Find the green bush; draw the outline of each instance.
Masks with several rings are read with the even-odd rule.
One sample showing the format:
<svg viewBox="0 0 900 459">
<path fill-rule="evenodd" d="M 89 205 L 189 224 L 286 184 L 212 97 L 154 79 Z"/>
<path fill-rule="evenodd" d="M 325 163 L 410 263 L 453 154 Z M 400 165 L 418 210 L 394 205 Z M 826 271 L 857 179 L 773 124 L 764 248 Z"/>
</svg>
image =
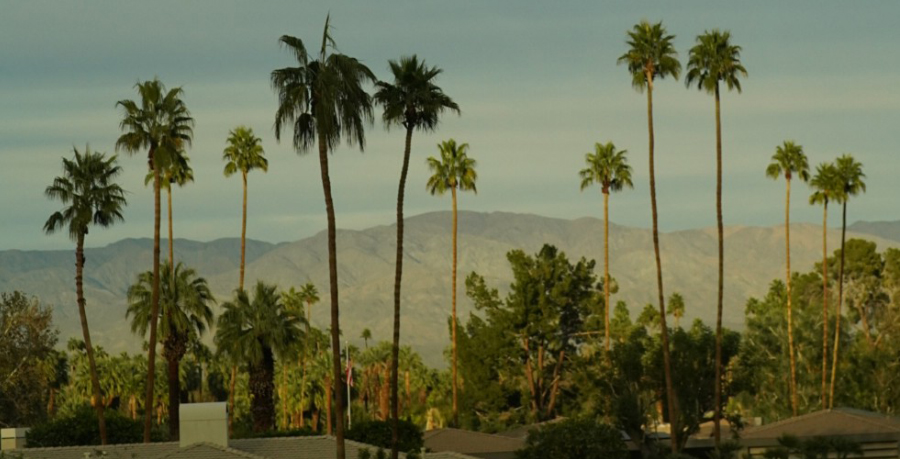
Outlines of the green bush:
<svg viewBox="0 0 900 459">
<path fill-rule="evenodd" d="M 26 444 L 28 448 L 46 447 L 100 445 L 99 427 L 96 412 L 88 406 L 84 406 L 75 411 L 72 415 L 58 418 L 52 421 L 31 428 L 26 434 Z M 114 411 L 105 411 L 108 444 L 139 443 L 143 441 L 143 422 L 139 420 L 132 420 Z M 154 429 L 151 433 L 151 441 L 162 441 L 166 438 L 160 429 Z"/>
<path fill-rule="evenodd" d="M 392 425 L 390 421 L 365 421 L 354 423 L 346 434 L 346 438 L 352 440 L 383 448 L 390 448 L 392 437 Z M 405 452 L 416 451 L 420 451 L 424 444 L 423 440 L 422 433 L 416 425 L 408 420 L 399 420 L 399 451 Z"/>
<path fill-rule="evenodd" d="M 598 422 L 592 419 L 568 419 L 563 421 L 545 425 L 538 430 L 530 432 L 526 443 L 526 447 L 516 453 L 518 459 L 624 459 L 628 458 L 628 452 L 620 431 L 610 425 Z"/>
</svg>

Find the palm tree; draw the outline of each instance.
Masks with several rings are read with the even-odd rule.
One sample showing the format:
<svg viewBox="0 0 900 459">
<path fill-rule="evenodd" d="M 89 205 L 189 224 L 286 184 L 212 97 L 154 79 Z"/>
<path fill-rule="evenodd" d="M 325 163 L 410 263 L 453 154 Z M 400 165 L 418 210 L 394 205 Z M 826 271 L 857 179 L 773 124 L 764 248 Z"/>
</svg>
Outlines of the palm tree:
<svg viewBox="0 0 900 459">
<path fill-rule="evenodd" d="M 104 154 L 92 152 L 87 146 L 83 155 L 73 148 L 74 156 L 72 160 L 63 158 L 63 175 L 56 177 L 51 185 L 46 188 L 45 193 L 49 199 L 61 201 L 66 207 L 50 215 L 43 228 L 48 235 L 66 227 L 70 238 L 76 242 L 76 274 L 75 278 L 77 302 L 85 346 L 89 364 L 94 403 L 97 412 L 102 445 L 107 443 L 107 434 L 96 364 L 88 324 L 83 286 L 84 254 L 84 240 L 92 224 L 105 228 L 123 220 L 122 211 L 126 204 L 123 189 L 113 181 L 121 172 L 116 155 L 106 159 Z"/>
<path fill-rule="evenodd" d="M 248 361 L 250 374 L 251 410 L 255 431 L 259 432 L 271 429 L 275 423 L 274 390 L 274 358 L 284 359 L 304 334 L 301 326 L 305 322 L 301 315 L 285 307 L 274 285 L 269 285 L 259 280 L 255 287 L 252 301 L 246 290 L 236 289 L 232 300 L 222 304 L 223 312 L 218 320 L 215 341 L 216 345 L 226 349 L 228 353 Z"/>
<path fill-rule="evenodd" d="M 169 434 L 172 439 L 179 439 L 179 411 L 180 393 L 179 366 L 191 342 L 197 340 L 213 322 L 213 314 L 210 307 L 215 301 L 205 278 L 197 276 L 194 270 L 178 263 L 173 270 L 171 264 L 165 263 L 161 268 L 161 276 L 173 281 L 161 284 L 160 293 L 160 309 L 159 338 L 163 346 L 163 353 L 168 365 L 168 392 Z M 138 275 L 137 282 L 128 289 L 128 308 L 125 317 L 131 317 L 131 330 L 141 336 L 146 336 L 152 308 L 152 294 L 153 274 L 149 271 Z"/>
<path fill-rule="evenodd" d="M 365 347 L 367 350 L 368 348 L 368 340 L 372 339 L 372 334 L 370 329 L 365 327 L 361 333 L 360 338 L 364 339 Z"/>
<path fill-rule="evenodd" d="M 468 143 L 457 144 L 455 140 L 451 139 L 438 144 L 441 158 L 428 157 L 427 162 L 432 175 L 428 180 L 426 186 L 432 195 L 442 195 L 450 189 L 452 200 L 452 280 L 451 284 L 452 294 L 451 340 L 452 350 L 452 387 L 453 425 L 458 427 L 458 387 L 457 364 L 457 320 L 456 311 L 457 289 L 457 229 L 458 225 L 457 206 L 457 190 L 477 192 L 476 186 L 477 174 L 475 169 L 477 162 L 468 156 Z M 396 374 L 392 372 L 392 391 L 396 391 Z M 396 405 L 392 405 L 392 409 L 396 410 Z"/>
<path fill-rule="evenodd" d="M 722 331 L 721 324 L 723 311 L 724 273 L 724 236 L 722 206 L 722 142 L 720 108 L 720 82 L 724 82 L 728 90 L 735 89 L 741 93 L 741 86 L 738 78 L 739 74 L 746 77 L 747 73 L 740 60 L 741 47 L 730 44 L 730 32 L 714 29 L 696 37 L 697 44 L 690 50 L 685 82 L 688 87 L 695 83 L 698 89 L 714 95 L 716 120 L 716 157 L 717 169 L 716 192 L 716 207 L 718 238 L 718 285 L 716 335 L 716 362 L 714 390 L 715 403 L 714 418 L 714 439 L 717 450 L 720 444 L 722 345 Z"/>
<path fill-rule="evenodd" d="M 439 123 L 439 117 L 446 109 L 460 113 L 458 105 L 449 97 L 434 82 L 443 70 L 437 67 L 428 67 L 423 59 L 420 63 L 416 55 L 409 57 L 401 57 L 400 61 L 389 60 L 389 66 L 394 79 L 392 83 L 379 81 L 376 85 L 378 89 L 374 95 L 375 102 L 385 107 L 382 118 L 387 128 L 397 125 L 405 128 L 406 133 L 397 202 L 397 228 L 396 265 L 394 289 L 394 311 L 392 373 L 392 414 L 393 418 L 392 439 L 392 458 L 397 458 L 398 424 L 397 406 L 400 311 L 400 301 L 403 249 L 403 231 L 404 227 L 403 212 L 404 195 L 411 149 L 412 133 L 416 130 L 431 132 L 435 130 Z"/>
<path fill-rule="evenodd" d="M 823 204 L 823 224 L 822 237 L 823 259 L 822 263 L 823 297 L 823 360 L 821 386 L 821 399 L 822 409 L 828 409 L 826 396 L 827 392 L 828 346 L 828 296 L 827 225 L 828 203 L 833 200 L 840 202 L 842 194 L 842 189 L 835 166 L 831 163 L 822 163 L 817 166 L 816 175 L 810 180 L 810 184 L 815 190 L 809 199 L 810 204 Z"/>
<path fill-rule="evenodd" d="M 842 209 L 841 258 L 839 267 L 838 298 L 838 305 L 835 315 L 836 323 L 829 402 L 829 409 L 834 407 L 834 396 L 838 358 L 843 292 L 843 284 L 845 253 L 846 218 L 847 208 L 847 203 L 850 197 L 866 191 L 866 186 L 863 180 L 865 176 L 862 170 L 862 165 L 849 154 L 845 154 L 836 159 L 835 166 L 838 182 L 841 190 L 840 197 Z"/>
<path fill-rule="evenodd" d="M 165 169 L 161 171 L 160 183 L 160 187 L 166 190 L 167 194 L 168 234 L 168 261 L 170 265 L 174 265 L 173 210 L 172 203 L 172 183 L 182 187 L 187 183 L 194 181 L 193 171 L 189 164 L 189 158 L 184 151 L 178 151 L 170 158 L 170 162 Z M 154 178 L 154 171 L 149 171 L 145 178 L 145 185 L 153 182 Z"/>
<path fill-rule="evenodd" d="M 241 173 L 243 188 L 242 227 L 241 236 L 241 254 L 239 284 L 239 290 L 244 288 L 246 230 L 247 218 L 247 175 L 250 170 L 257 169 L 267 172 L 268 168 L 268 162 L 264 155 L 261 139 L 255 136 L 251 128 L 239 126 L 229 132 L 228 145 L 223 152 L 223 158 L 226 162 L 224 173 L 225 177 L 229 177 L 237 172 Z"/>
<path fill-rule="evenodd" d="M 626 64 L 631 75 L 633 87 L 640 92 L 647 90 L 647 108 L 648 118 L 650 187 L 653 237 L 657 275 L 658 298 L 661 320 L 661 329 L 669 419 L 673 424 L 671 445 L 674 452 L 678 449 L 677 426 L 678 403 L 674 390 L 671 371 L 668 332 L 667 328 L 658 232 L 658 218 L 656 202 L 656 189 L 654 165 L 654 152 L 655 148 L 654 137 L 652 104 L 653 84 L 656 79 L 663 79 L 669 76 L 677 79 L 682 69 L 672 42 L 674 35 L 669 35 L 661 23 L 651 24 L 647 21 L 642 21 L 627 33 L 630 38 L 627 42 L 629 50 L 618 59 L 618 64 Z"/>
<path fill-rule="evenodd" d="M 783 176 L 786 181 L 785 234 L 786 240 L 786 284 L 788 347 L 791 370 L 790 381 L 792 415 L 798 416 L 798 401 L 796 371 L 796 363 L 793 337 L 791 293 L 792 289 L 790 262 L 790 190 L 791 180 L 795 174 L 802 182 L 807 182 L 809 178 L 809 170 L 807 158 L 803 151 L 802 146 L 796 144 L 792 141 L 786 141 L 776 148 L 776 152 L 772 157 L 772 161 L 766 169 L 766 176 L 775 180 Z"/>
<path fill-rule="evenodd" d="M 149 443 L 151 430 L 155 366 L 159 301 L 160 205 L 161 173 L 171 161 L 172 157 L 192 140 L 194 121 L 181 98 L 183 91 L 179 86 L 167 91 L 165 86 L 157 79 L 135 84 L 141 99 L 139 104 L 131 100 L 120 100 L 116 105 L 123 108 L 123 117 L 120 123 L 120 129 L 125 131 L 116 141 L 116 150 L 123 149 L 131 155 L 146 148 L 148 157 L 148 169 L 154 173 L 154 236 L 153 259 L 153 285 L 151 295 L 152 307 L 150 317 L 147 378 L 145 401 L 144 443 Z"/>
<path fill-rule="evenodd" d="M 683 297 L 681 294 L 676 292 L 672 294 L 669 298 L 667 312 L 671 314 L 674 318 L 675 322 L 675 328 L 678 328 L 680 320 L 684 315 L 685 309 L 685 305 Z"/>
<path fill-rule="evenodd" d="M 293 126 L 293 146 L 302 154 L 317 144 L 328 226 L 329 278 L 330 289 L 333 371 L 336 388 L 336 409 L 342 413 L 344 408 L 342 373 L 340 355 L 340 338 L 335 216 L 328 165 L 328 151 L 334 149 L 343 137 L 350 145 L 357 144 L 363 151 L 365 143 L 364 124 L 373 122 L 372 100 L 363 88 L 365 81 L 375 82 L 376 78 L 370 69 L 354 58 L 334 51 L 335 44 L 330 32 L 330 17 L 327 17 L 318 59 L 311 60 L 301 39 L 285 35 L 280 38 L 281 44 L 289 50 L 300 65 L 274 70 L 271 75 L 271 84 L 278 94 L 279 105 L 275 117 L 275 139 L 280 140 L 282 127 Z M 336 426 L 336 458 L 345 458 L 343 419 L 339 415 Z"/>
<path fill-rule="evenodd" d="M 609 249 L 609 230 L 608 207 L 610 192 L 621 191 L 624 187 L 633 188 L 631 177 L 631 168 L 627 162 L 627 150 L 617 151 L 612 141 L 605 144 L 595 143 L 594 153 L 585 153 L 585 161 L 588 166 L 579 172 L 582 191 L 586 188 L 595 183 L 600 186 L 604 201 L 604 272 L 605 342 L 606 351 L 610 352 L 610 310 L 609 306 L 610 302 Z"/>
</svg>

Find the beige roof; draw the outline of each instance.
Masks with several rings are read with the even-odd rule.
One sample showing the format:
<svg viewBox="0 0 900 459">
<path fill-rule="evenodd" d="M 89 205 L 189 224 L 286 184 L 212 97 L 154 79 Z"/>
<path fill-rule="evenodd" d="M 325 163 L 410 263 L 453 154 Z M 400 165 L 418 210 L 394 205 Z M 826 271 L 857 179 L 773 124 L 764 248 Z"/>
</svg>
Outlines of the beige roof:
<svg viewBox="0 0 900 459">
<path fill-rule="evenodd" d="M 243 439 L 229 440 L 229 447 L 269 459 L 312 459 L 329 458 L 335 456 L 335 438 L 331 436 L 310 436 L 306 437 L 286 437 Z M 360 450 L 367 449 L 374 454 L 378 448 L 374 446 L 345 439 L 345 451 L 347 459 L 356 459 Z M 404 453 L 400 455 L 401 459 L 405 457 Z"/>
<path fill-rule="evenodd" d="M 900 438 L 900 418 L 888 416 L 868 411 L 845 408 L 838 408 L 829 410 L 823 410 L 765 425 L 745 429 L 741 435 L 742 439 L 776 438 L 786 434 L 802 437 L 829 436 L 840 435 L 844 436 L 857 435 L 896 435 Z"/>
<path fill-rule="evenodd" d="M 440 452 L 449 451 L 466 454 L 483 453 L 508 452 L 516 451 L 524 447 L 525 442 L 521 439 L 458 429 L 446 428 L 428 431 L 423 435 L 425 447 L 432 451 Z"/>
<path fill-rule="evenodd" d="M 231 448 L 225 448 L 219 445 L 203 442 L 179 448 L 173 452 L 159 457 L 158 459 L 177 459 L 181 458 L 200 459 L 265 459 L 265 458 Z"/>
</svg>

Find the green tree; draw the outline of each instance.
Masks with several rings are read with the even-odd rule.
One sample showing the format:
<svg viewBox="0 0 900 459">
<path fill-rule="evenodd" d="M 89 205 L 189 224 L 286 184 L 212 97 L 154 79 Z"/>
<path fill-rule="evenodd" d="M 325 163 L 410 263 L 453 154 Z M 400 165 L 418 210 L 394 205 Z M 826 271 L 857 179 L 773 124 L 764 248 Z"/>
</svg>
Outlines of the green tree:
<svg viewBox="0 0 900 459">
<path fill-rule="evenodd" d="M 367 348 L 368 350 L 368 341 L 372 338 L 372 334 L 370 329 L 365 327 L 361 333 L 360 338 L 364 340 L 366 350 Z"/>
<path fill-rule="evenodd" d="M 223 152 L 223 160 L 227 162 L 223 170 L 226 178 L 240 171 L 243 187 L 242 224 L 241 235 L 241 254 L 239 284 L 239 289 L 244 289 L 245 254 L 247 215 L 247 175 L 251 170 L 259 169 L 266 173 L 268 169 L 268 162 L 264 155 L 264 150 L 261 144 L 261 139 L 255 136 L 251 128 L 244 126 L 239 126 L 230 131 L 227 141 L 228 145 Z"/>
<path fill-rule="evenodd" d="M 696 46 L 690 48 L 685 81 L 686 87 L 696 83 L 698 89 L 714 95 L 716 124 L 716 162 L 717 166 L 716 185 L 716 207 L 718 242 L 718 280 L 716 338 L 716 376 L 714 383 L 716 402 L 714 409 L 714 439 L 717 450 L 720 442 L 722 364 L 722 325 L 724 278 L 724 231 L 722 209 L 722 142 L 720 100 L 720 82 L 724 83 L 729 90 L 735 89 L 741 93 L 739 75 L 748 76 L 746 71 L 740 60 L 741 47 L 730 43 L 730 32 L 714 29 L 696 37 Z"/>
<path fill-rule="evenodd" d="M 866 186 L 863 180 L 865 176 L 862 170 L 862 165 L 849 154 L 845 154 L 838 158 L 835 163 L 837 178 L 840 184 L 841 190 L 840 200 L 842 205 L 841 263 L 839 267 L 838 288 L 838 306 L 835 314 L 837 318 L 833 356 L 829 404 L 829 408 L 833 409 L 839 347 L 840 325 L 841 310 L 843 301 L 844 258 L 845 248 L 846 225 L 847 203 L 850 197 L 866 191 Z"/>
<path fill-rule="evenodd" d="M 116 105 L 123 108 L 123 117 L 120 123 L 120 129 L 125 132 L 116 141 L 116 150 L 123 149 L 131 155 L 147 148 L 149 170 L 154 173 L 154 227 L 152 308 L 150 317 L 147 380 L 145 402 L 146 407 L 153 406 L 153 397 L 157 336 L 157 320 L 159 307 L 160 229 L 161 212 L 160 195 L 162 171 L 171 163 L 174 155 L 192 142 L 194 120 L 181 98 L 184 92 L 179 86 L 169 90 L 157 79 L 137 83 L 135 86 L 140 96 L 139 104 L 132 100 L 119 100 Z M 144 433 L 144 443 L 150 442 L 152 411 L 147 409 L 145 414 Z"/>
<path fill-rule="evenodd" d="M 609 239 L 609 221 L 608 212 L 610 192 L 621 191 L 624 187 L 633 188 L 631 176 L 631 167 L 627 164 L 626 150 L 617 151 L 613 143 L 609 142 L 605 144 L 595 143 L 595 153 L 586 153 L 585 160 L 587 167 L 579 172 L 582 190 L 595 183 L 600 186 L 604 201 L 604 276 L 605 340 L 606 352 L 610 351 L 610 312 Z"/>
<path fill-rule="evenodd" d="M 786 282 L 788 349 L 791 364 L 790 369 L 791 404 L 793 416 L 798 416 L 798 408 L 796 366 L 793 333 L 791 294 L 790 241 L 790 191 L 791 181 L 795 174 L 799 180 L 806 182 L 809 178 L 808 162 L 801 146 L 791 141 L 786 141 L 780 146 L 776 147 L 776 152 L 772 157 L 772 162 L 767 166 L 766 176 L 774 180 L 778 179 L 783 176 L 786 182 L 785 218 L 786 258 Z"/>
<path fill-rule="evenodd" d="M 611 425 L 605 424 L 592 419 L 567 419 L 560 422 L 546 425 L 529 433 L 525 447 L 516 453 L 516 459 L 624 459 L 629 457 L 628 450 L 619 430 Z"/>
<path fill-rule="evenodd" d="M 51 394 L 49 398 L 53 400 L 52 384 L 54 379 L 65 379 L 65 375 L 59 378 L 48 378 L 46 374 L 48 366 L 55 372 L 65 373 L 65 360 L 59 358 L 53 349 L 57 341 L 58 331 L 53 325 L 51 308 L 40 303 L 37 298 L 30 298 L 21 292 L 15 291 L 10 293 L 4 292 L 0 296 L 0 426 L 7 427 L 37 424 L 46 417 L 44 409 L 47 404 L 47 393 Z M 61 359 L 63 364 L 61 369 L 59 364 Z"/>
<path fill-rule="evenodd" d="M 63 158 L 63 175 L 56 177 L 51 185 L 46 188 L 45 193 L 48 198 L 61 201 L 66 207 L 60 211 L 54 212 L 45 223 L 44 231 L 49 234 L 65 228 L 70 238 L 76 242 L 76 272 L 75 281 L 77 301 L 82 331 L 91 371 L 91 378 L 102 444 L 106 444 L 107 436 L 102 400 L 89 330 L 83 286 L 84 254 L 84 240 L 91 225 L 107 227 L 124 220 L 122 211 L 126 204 L 123 189 L 114 181 L 121 172 L 116 155 L 107 158 L 101 153 L 92 152 L 87 146 L 83 155 L 73 148 L 74 158 L 70 160 Z"/>
<path fill-rule="evenodd" d="M 439 124 L 440 115 L 446 110 L 460 112 L 458 105 L 434 83 L 443 70 L 437 67 L 430 67 L 414 55 L 410 57 L 402 57 L 399 61 L 389 60 L 389 66 L 394 79 L 392 83 L 380 81 L 376 83 L 377 89 L 374 98 L 376 102 L 384 107 L 383 120 L 387 128 L 396 125 L 406 129 L 404 152 L 397 198 L 397 234 L 394 294 L 394 312 L 392 366 L 392 399 L 393 433 L 392 458 L 398 458 L 397 438 L 398 430 L 398 363 L 400 331 L 400 303 L 403 251 L 403 233 L 404 227 L 403 210 L 404 196 L 411 150 L 412 135 L 415 130 L 433 132 Z"/>
<path fill-rule="evenodd" d="M 641 21 L 628 32 L 629 38 L 627 42 L 629 50 L 618 59 L 618 64 L 626 64 L 631 75 L 633 87 L 640 92 L 647 91 L 647 102 L 649 145 L 649 169 L 652 221 L 652 228 L 657 276 L 658 298 L 662 327 L 663 352 L 669 415 L 670 419 L 677 419 L 678 403 L 674 391 L 669 353 L 668 333 L 666 319 L 658 230 L 658 217 L 656 201 L 656 187 L 654 161 L 655 143 L 654 139 L 652 99 L 654 81 L 669 76 L 677 80 L 682 69 L 673 45 L 674 35 L 669 35 L 661 23 L 651 24 L 647 21 Z M 677 438 L 673 438 L 672 445 L 674 451 L 678 443 Z"/>
<path fill-rule="evenodd" d="M 302 316 L 285 307 L 274 285 L 268 285 L 260 280 L 255 287 L 252 301 L 246 290 L 236 289 L 233 300 L 222 304 L 223 312 L 218 320 L 215 341 L 217 347 L 225 348 L 231 355 L 238 356 L 248 362 L 249 368 L 251 400 L 251 411 L 253 418 L 253 429 L 258 432 L 272 429 L 275 422 L 274 391 L 274 361 L 276 357 L 280 360 L 285 359 L 301 339 L 304 333 L 301 327 L 305 321 Z"/>
<path fill-rule="evenodd" d="M 835 200 L 840 203 L 843 190 L 839 181 L 836 169 L 832 163 L 822 163 L 817 166 L 816 174 L 809 182 L 814 191 L 809 199 L 810 204 L 823 204 L 822 251 L 823 307 L 822 311 L 823 337 L 821 395 L 821 406 L 824 410 L 828 407 L 827 398 L 828 346 L 828 301 L 829 297 L 828 292 L 827 235 L 828 207 L 829 202 Z"/>
<path fill-rule="evenodd" d="M 342 413 L 344 408 L 342 374 L 340 358 L 340 337 L 335 216 L 328 165 L 328 152 L 335 149 L 342 138 L 351 145 L 356 144 L 363 150 L 365 145 L 364 125 L 372 120 L 372 100 L 363 88 L 364 82 L 377 80 L 371 70 L 356 59 L 334 51 L 335 43 L 330 33 L 330 16 L 326 21 L 318 59 L 311 59 L 301 39 L 285 35 L 280 38 L 281 44 L 289 50 L 300 65 L 273 70 L 270 81 L 278 94 L 278 108 L 275 115 L 275 137 L 280 141 L 282 127 L 293 126 L 293 145 L 298 152 L 305 152 L 317 145 L 326 207 L 330 289 L 333 374 L 336 386 L 335 399 L 337 411 Z M 344 419 L 338 416 L 336 428 L 336 458 L 345 459 L 344 434 Z"/>
<path fill-rule="evenodd" d="M 677 292 L 670 295 L 667 311 L 669 313 L 674 317 L 675 321 L 674 326 L 678 329 L 680 320 L 684 316 L 685 310 L 685 305 L 683 297 L 681 294 Z"/>
<path fill-rule="evenodd" d="M 173 281 L 161 284 L 160 297 L 159 339 L 163 346 L 163 355 L 167 361 L 168 391 L 169 431 L 170 438 L 177 439 L 179 435 L 179 406 L 181 390 L 179 375 L 179 366 L 191 342 L 197 340 L 213 322 L 213 314 L 210 306 L 215 304 L 215 300 L 208 286 L 206 279 L 198 276 L 194 270 L 179 263 L 172 270 L 172 265 L 165 263 L 161 268 L 161 275 Z M 153 273 L 148 271 L 138 275 L 137 282 L 128 289 L 128 308 L 125 315 L 131 318 L 131 327 L 133 332 L 141 336 L 147 334 L 152 305 L 152 293 Z"/>
<path fill-rule="evenodd" d="M 427 181 L 426 187 L 432 195 L 442 195 L 450 190 L 452 199 L 452 263 L 451 286 L 451 379 L 453 402 L 453 420 L 454 426 L 458 426 L 458 386 L 457 363 L 457 323 L 456 314 L 457 292 L 457 239 L 458 231 L 457 190 L 477 192 L 476 184 L 477 178 L 476 166 L 478 162 L 468 156 L 468 143 L 457 144 L 455 140 L 450 139 L 439 144 L 440 158 L 430 157 L 426 161 L 432 174 Z"/>
</svg>

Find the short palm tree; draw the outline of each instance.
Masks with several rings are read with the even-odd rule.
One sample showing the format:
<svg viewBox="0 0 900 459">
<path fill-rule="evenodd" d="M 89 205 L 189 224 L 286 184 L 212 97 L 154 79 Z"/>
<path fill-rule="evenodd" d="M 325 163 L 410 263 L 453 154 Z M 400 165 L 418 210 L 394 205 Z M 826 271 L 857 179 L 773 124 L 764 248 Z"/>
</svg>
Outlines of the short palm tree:
<svg viewBox="0 0 900 459">
<path fill-rule="evenodd" d="M 223 174 L 228 177 L 240 171 L 243 185 L 242 227 L 241 234 L 241 252 L 239 282 L 239 290 L 244 288 L 246 230 L 247 220 L 247 175 L 250 170 L 259 169 L 266 173 L 268 169 L 268 162 L 264 155 L 264 150 L 261 144 L 261 139 L 255 136 L 251 128 L 239 126 L 229 132 L 228 145 L 223 152 L 223 159 L 226 163 Z"/>
<path fill-rule="evenodd" d="M 618 59 L 618 64 L 626 64 L 631 75 L 633 87 L 642 93 L 646 88 L 647 96 L 648 130 L 649 138 L 649 169 L 653 239 L 657 274 L 658 298 L 661 320 L 661 333 L 663 348 L 664 368 L 669 417 L 673 424 L 671 445 L 673 452 L 677 450 L 679 444 L 677 436 L 678 411 L 678 403 L 673 384 L 670 360 L 669 341 L 666 318 L 658 230 L 658 217 L 656 201 L 656 189 L 654 159 L 655 147 L 653 123 L 652 95 L 655 80 L 670 77 L 678 79 L 681 69 L 673 43 L 674 35 L 669 35 L 661 23 L 651 24 L 647 21 L 641 21 L 628 32 L 629 38 L 627 42 L 629 50 Z"/>
<path fill-rule="evenodd" d="M 446 110 L 459 111 L 459 106 L 434 83 L 442 71 L 439 67 L 428 67 L 424 60 L 420 62 L 416 55 L 409 57 L 403 57 L 398 61 L 390 60 L 389 65 L 393 78 L 393 82 L 378 82 L 374 100 L 385 108 L 382 117 L 386 127 L 399 126 L 406 130 L 404 149 L 397 200 L 397 236 L 394 293 L 394 309 L 391 406 L 392 412 L 392 457 L 397 458 L 398 424 L 398 380 L 400 321 L 400 298 L 402 273 L 404 220 L 403 215 L 404 196 L 411 150 L 412 135 L 415 130 L 430 132 L 435 130 L 439 123 L 440 115 Z"/>
<path fill-rule="evenodd" d="M 252 301 L 246 290 L 237 289 L 231 301 L 222 304 L 223 311 L 217 322 L 215 341 L 217 346 L 225 349 L 230 354 L 248 362 L 250 375 L 251 409 L 254 431 L 258 432 L 272 429 L 275 422 L 274 389 L 274 358 L 285 359 L 304 335 L 302 327 L 304 320 L 301 315 L 285 307 L 274 285 L 269 285 L 259 280 L 255 287 Z"/>
<path fill-rule="evenodd" d="M 595 143 L 594 153 L 585 153 L 585 160 L 587 167 L 578 172 L 581 179 L 581 191 L 593 184 L 600 186 L 604 201 L 604 300 L 605 316 L 604 320 L 605 332 L 605 348 L 608 353 L 610 349 L 610 287 L 609 264 L 609 217 L 608 212 L 610 192 L 617 192 L 626 187 L 633 188 L 631 176 L 631 168 L 627 162 L 627 150 L 617 151 L 615 146 L 611 141 L 605 144 Z"/>
<path fill-rule="evenodd" d="M 144 407 L 153 407 L 156 344 L 157 340 L 157 321 L 159 305 L 159 270 L 161 206 L 160 202 L 161 174 L 176 153 L 191 144 L 194 121 L 181 98 L 183 92 L 180 86 L 169 90 L 157 79 L 137 83 L 136 88 L 140 96 L 140 103 L 130 100 L 120 100 L 116 105 L 123 108 L 123 117 L 120 123 L 120 129 L 125 132 L 116 141 L 116 150 L 122 149 L 131 154 L 147 149 L 148 167 L 154 174 L 154 231 L 152 308 L 150 317 L 147 378 L 145 401 Z M 149 443 L 152 421 L 152 410 L 146 409 L 145 413 L 143 439 L 145 443 Z"/>
<path fill-rule="evenodd" d="M 73 148 L 74 156 L 71 160 L 63 158 L 63 175 L 56 177 L 51 185 L 46 188 L 45 193 L 48 198 L 61 201 L 66 207 L 52 214 L 46 222 L 43 229 L 48 235 L 65 228 L 69 236 L 76 244 L 76 274 L 75 278 L 77 303 L 90 371 L 90 376 L 95 408 L 98 416 L 101 444 L 107 444 L 107 433 L 96 363 L 89 330 L 83 286 L 83 273 L 85 261 L 84 250 L 84 240 L 91 225 L 107 227 L 123 220 L 122 211 L 126 204 L 124 191 L 114 180 L 121 172 L 116 156 L 107 158 L 101 153 L 92 152 L 87 146 L 83 155 Z"/>
<path fill-rule="evenodd" d="M 839 267 L 838 298 L 838 303 L 835 315 L 836 323 L 829 401 L 829 408 L 833 408 L 837 366 L 839 354 L 839 342 L 843 293 L 843 284 L 844 270 L 847 203 L 850 197 L 866 191 L 866 186 L 863 180 L 865 176 L 862 170 L 862 164 L 856 161 L 852 155 L 845 154 L 836 159 L 835 166 L 838 180 L 841 191 L 840 199 L 842 206 L 841 258 Z"/>
<path fill-rule="evenodd" d="M 194 270 L 179 263 L 173 268 L 168 262 L 161 267 L 161 276 L 172 281 L 162 283 L 160 287 L 159 338 L 163 346 L 163 355 L 167 361 L 169 432 L 171 438 L 177 439 L 179 435 L 179 410 L 180 394 L 179 365 L 187 351 L 190 343 L 197 340 L 213 322 L 213 314 L 210 306 L 216 303 L 205 278 L 197 276 Z M 128 297 L 129 305 L 125 315 L 131 317 L 131 327 L 133 332 L 141 336 L 147 335 L 152 307 L 152 294 L 153 274 L 149 271 L 138 275 L 137 282 L 128 289 Z"/>
<path fill-rule="evenodd" d="M 343 385 L 341 376 L 339 308 L 336 248 L 336 226 L 328 164 L 328 151 L 333 151 L 342 138 L 364 150 L 365 143 L 364 124 L 371 123 L 373 116 L 372 99 L 362 86 L 366 82 L 375 82 L 376 78 L 370 69 L 354 58 L 334 51 L 335 44 L 330 32 L 330 16 L 326 21 L 318 58 L 311 59 L 301 39 L 285 35 L 279 41 L 297 60 L 298 66 L 273 70 L 270 83 L 278 94 L 278 108 L 275 115 L 275 137 L 280 141 L 282 129 L 286 126 L 293 128 L 292 142 L 296 150 L 302 154 L 317 145 L 326 207 L 330 289 L 333 371 L 336 387 L 336 410 L 343 412 Z M 336 459 L 345 459 L 344 434 L 344 419 L 338 415 L 336 426 Z"/>
<path fill-rule="evenodd" d="M 716 363 L 714 387 L 715 404 L 714 415 L 714 440 L 717 449 L 720 442 L 722 362 L 722 329 L 721 325 L 723 310 L 724 276 L 724 233 L 722 209 L 722 141 L 720 107 L 720 82 L 724 83 L 729 90 L 734 89 L 741 93 L 739 75 L 748 76 L 746 71 L 740 60 L 741 47 L 730 43 L 730 32 L 714 29 L 696 37 L 697 44 L 690 49 L 685 82 L 688 87 L 695 83 L 698 89 L 714 95 L 715 101 L 716 129 L 716 158 L 717 170 L 716 193 L 716 207 L 718 238 L 718 281 L 716 339 Z"/>
<path fill-rule="evenodd" d="M 458 388 L 457 365 L 457 321 L 456 312 L 457 290 L 457 229 L 458 225 L 457 206 L 457 190 L 466 191 L 470 190 L 477 193 L 476 185 L 477 173 L 475 169 L 477 162 L 468 156 L 468 143 L 457 144 L 455 140 L 451 139 L 439 144 L 440 158 L 428 157 L 427 163 L 432 175 L 428 180 L 426 186 L 432 195 L 442 195 L 449 190 L 452 198 L 452 276 L 451 287 L 452 291 L 451 328 L 452 362 L 452 386 L 453 424 L 458 427 Z M 396 379 L 392 383 L 392 389 L 396 389 Z M 395 379 L 396 375 L 392 373 L 392 378 Z"/>
<path fill-rule="evenodd" d="M 787 309 L 788 346 L 791 371 L 790 380 L 792 416 L 798 416 L 798 401 L 796 371 L 796 363 L 794 347 L 792 317 L 792 288 L 790 262 L 790 199 L 791 181 L 794 176 L 806 183 L 809 178 L 809 170 L 807 158 L 803 151 L 802 146 L 798 145 L 792 141 L 785 141 L 782 145 L 777 147 L 772 159 L 766 170 L 766 176 L 776 180 L 783 176 L 786 181 L 785 234 L 786 240 L 786 287 Z"/>
<path fill-rule="evenodd" d="M 828 341 L 828 298 L 827 228 L 828 208 L 829 201 L 841 202 L 843 192 L 835 166 L 831 163 L 822 163 L 817 166 L 816 173 L 809 182 L 811 186 L 815 190 L 809 199 L 810 204 L 823 204 L 822 246 L 823 252 L 822 266 L 823 296 L 823 360 L 821 384 L 821 399 L 822 409 L 828 409 L 827 398 Z"/>
<path fill-rule="evenodd" d="M 372 339 L 372 334 L 370 329 L 365 327 L 361 333 L 360 338 L 364 340 L 366 350 L 367 348 L 368 350 L 368 340 Z"/>
</svg>

